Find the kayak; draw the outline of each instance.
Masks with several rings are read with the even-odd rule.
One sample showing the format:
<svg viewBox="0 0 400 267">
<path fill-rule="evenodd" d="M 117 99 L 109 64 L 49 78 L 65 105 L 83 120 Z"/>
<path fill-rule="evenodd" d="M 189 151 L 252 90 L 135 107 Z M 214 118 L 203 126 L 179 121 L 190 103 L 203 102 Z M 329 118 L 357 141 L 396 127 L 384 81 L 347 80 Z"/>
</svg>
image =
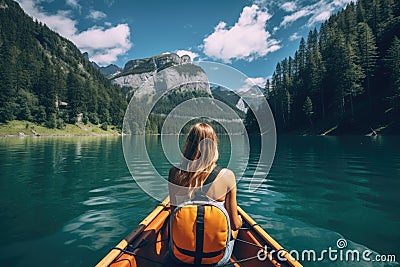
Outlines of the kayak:
<svg viewBox="0 0 400 267">
<path fill-rule="evenodd" d="M 188 266 L 173 262 L 168 256 L 168 226 L 170 211 L 169 198 L 167 198 L 154 209 L 130 234 L 116 245 L 95 267 L 143 267 L 152 266 L 156 267 L 161 266 Z M 300 263 L 291 257 L 289 253 L 281 246 L 268 234 L 242 209 L 238 206 L 238 211 L 243 220 L 243 224 L 239 231 L 230 262 L 223 266 L 249 267 L 252 266 L 299 267 L 303 267 Z"/>
</svg>

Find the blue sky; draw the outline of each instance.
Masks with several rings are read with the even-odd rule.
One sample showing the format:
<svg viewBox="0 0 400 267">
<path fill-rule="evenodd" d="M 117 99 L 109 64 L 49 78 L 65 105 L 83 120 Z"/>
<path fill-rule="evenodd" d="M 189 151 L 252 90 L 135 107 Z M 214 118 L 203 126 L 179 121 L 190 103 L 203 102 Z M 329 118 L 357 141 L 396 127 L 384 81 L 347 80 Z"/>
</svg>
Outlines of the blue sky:
<svg viewBox="0 0 400 267">
<path fill-rule="evenodd" d="M 155 0 L 143 1 L 121 0 L 17 0 L 27 14 L 45 23 L 51 28 L 75 43 L 82 52 L 88 52 L 91 60 L 103 66 L 113 63 L 123 67 L 128 60 L 156 55 L 168 52 L 176 52 L 181 55 L 188 54 L 195 60 L 208 60 L 228 64 L 252 78 L 252 82 L 262 85 L 273 72 L 277 63 L 285 57 L 293 55 L 298 46 L 301 37 L 306 37 L 310 30 L 317 27 L 331 15 L 346 6 L 351 0 L 253 0 L 239 1 L 235 0 L 169 1 Z"/>
</svg>

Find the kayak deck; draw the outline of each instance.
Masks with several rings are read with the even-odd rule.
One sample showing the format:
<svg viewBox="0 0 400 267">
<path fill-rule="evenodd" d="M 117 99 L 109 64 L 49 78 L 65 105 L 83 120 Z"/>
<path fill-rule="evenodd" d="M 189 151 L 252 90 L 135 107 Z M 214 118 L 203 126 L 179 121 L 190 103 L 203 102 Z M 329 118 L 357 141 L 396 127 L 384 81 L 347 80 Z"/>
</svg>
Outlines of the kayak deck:
<svg viewBox="0 0 400 267">
<path fill-rule="evenodd" d="M 144 267 L 151 266 L 155 267 L 162 266 L 189 266 L 182 264 L 177 264 L 168 257 L 168 225 L 170 210 L 167 198 L 151 213 L 123 240 L 104 257 L 95 267 L 102 267 L 106 266 L 115 267 Z M 264 257 L 261 261 L 256 255 L 267 245 L 268 249 L 283 250 L 283 248 L 273 239 L 246 213 L 238 206 L 239 213 L 243 219 L 243 225 L 239 232 L 237 239 L 234 246 L 231 262 L 224 266 L 241 266 L 245 267 L 260 266 L 285 266 L 302 267 L 300 263 L 294 260 L 286 253 L 280 254 L 281 258 L 283 254 L 286 260 L 280 261 L 272 256 Z M 260 256 L 265 256 L 262 252 Z"/>
</svg>

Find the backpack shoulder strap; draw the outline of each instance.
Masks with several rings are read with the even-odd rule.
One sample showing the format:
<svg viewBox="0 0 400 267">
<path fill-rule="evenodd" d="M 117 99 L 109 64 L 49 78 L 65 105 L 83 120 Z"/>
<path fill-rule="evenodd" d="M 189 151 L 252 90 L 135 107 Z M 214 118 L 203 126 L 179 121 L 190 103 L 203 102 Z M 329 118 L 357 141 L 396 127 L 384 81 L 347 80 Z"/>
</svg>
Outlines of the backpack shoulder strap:
<svg viewBox="0 0 400 267">
<path fill-rule="evenodd" d="M 215 180 L 218 175 L 223 168 L 216 166 L 213 170 L 208 176 L 203 184 L 202 189 L 201 187 L 201 191 L 204 195 L 205 194 L 208 192 L 203 190 L 206 189 L 208 189 Z"/>
</svg>

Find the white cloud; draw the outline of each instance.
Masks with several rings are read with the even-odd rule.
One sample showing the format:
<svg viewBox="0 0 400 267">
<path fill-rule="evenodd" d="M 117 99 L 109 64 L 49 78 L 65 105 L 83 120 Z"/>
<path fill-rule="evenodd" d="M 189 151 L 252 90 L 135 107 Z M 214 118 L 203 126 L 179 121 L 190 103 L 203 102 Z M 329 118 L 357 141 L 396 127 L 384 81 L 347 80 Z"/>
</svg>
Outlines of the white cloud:
<svg viewBox="0 0 400 267">
<path fill-rule="evenodd" d="M 264 87 L 266 82 L 267 78 L 263 77 L 258 77 L 254 78 L 247 78 L 244 82 L 250 86 L 256 85 L 262 87 Z"/>
<path fill-rule="evenodd" d="M 91 57 L 91 59 L 100 64 L 108 64 L 112 62 L 116 61 L 118 56 L 123 54 L 129 50 L 132 46 L 132 45 L 129 39 L 130 33 L 130 27 L 126 24 L 120 24 L 116 26 L 106 29 L 102 27 L 94 27 L 75 35 L 73 40 L 76 45 L 83 51 L 87 51 Z"/>
<path fill-rule="evenodd" d="M 324 0 L 317 3 L 308 7 L 312 15 L 308 21 L 307 26 L 311 27 L 317 23 L 322 22 L 329 18 L 334 11 L 337 7 L 344 7 L 346 3 L 351 2 L 347 0 L 343 0 L 333 1 L 333 2 L 326 0 Z"/>
<path fill-rule="evenodd" d="M 106 18 L 107 16 L 104 12 L 96 10 L 90 10 L 88 15 L 85 17 L 87 18 L 95 20 L 100 20 Z"/>
<path fill-rule="evenodd" d="M 297 32 L 293 34 L 289 37 L 290 42 L 291 41 L 293 41 L 301 38 L 301 36 L 299 36 Z"/>
<path fill-rule="evenodd" d="M 199 57 L 199 54 L 196 53 L 191 51 L 185 50 L 178 50 L 174 52 L 181 57 L 184 55 L 186 55 L 190 56 L 191 60 L 194 61 L 194 59 Z"/>
<path fill-rule="evenodd" d="M 73 8 L 79 9 L 80 11 L 81 7 L 78 0 L 66 0 L 66 3 L 67 5 L 72 7 Z"/>
<path fill-rule="evenodd" d="M 244 7 L 237 22 L 230 28 L 226 23 L 222 21 L 214 28 L 214 32 L 212 33 L 203 40 L 203 52 L 209 57 L 223 60 L 225 62 L 229 62 L 233 59 L 243 59 L 249 61 L 259 57 L 264 56 L 269 53 L 280 49 L 279 41 L 272 39 L 270 33 L 265 30 L 266 22 L 270 19 L 271 15 L 264 9 L 260 9 L 258 5 L 253 4 L 251 7 Z"/>
<path fill-rule="evenodd" d="M 267 77 L 259 77 L 251 78 L 249 77 L 244 80 L 242 87 L 237 90 L 239 92 L 243 93 L 248 91 L 255 86 L 260 86 L 258 87 L 264 88 L 267 80 Z"/>
<path fill-rule="evenodd" d="M 284 17 L 281 23 L 281 26 L 285 26 L 298 20 L 304 17 L 310 16 L 306 24 L 309 27 L 313 26 L 318 23 L 322 22 L 328 19 L 334 11 L 340 8 L 344 7 L 353 0 L 333 0 L 335 1 L 327 0 L 320 0 L 315 3 L 301 7 L 301 9 L 291 14 Z"/>
<path fill-rule="evenodd" d="M 49 27 L 63 36 L 69 39 L 83 52 L 88 52 L 91 60 L 101 65 L 106 65 L 116 61 L 118 57 L 125 54 L 132 46 L 130 39 L 130 27 L 126 24 L 121 24 L 107 28 L 96 26 L 80 32 L 76 27 L 77 21 L 73 20 L 70 12 L 66 11 L 59 11 L 55 14 L 47 14 L 43 9 L 36 5 L 33 0 L 20 0 L 20 4 L 26 13 L 44 23 Z"/>
<path fill-rule="evenodd" d="M 33 0 L 20 0 L 19 3 L 26 13 L 44 23 L 51 28 L 57 32 L 68 38 L 68 37 L 73 35 L 76 31 L 76 22 L 70 18 L 71 14 L 69 11 L 60 10 L 56 14 L 50 15 L 45 13 L 41 8 L 37 6 Z"/>
<path fill-rule="evenodd" d="M 281 21 L 281 26 L 286 26 L 286 25 L 295 21 L 303 17 L 307 16 L 311 14 L 311 11 L 306 9 L 302 9 L 290 15 L 284 16 L 284 18 L 282 22 Z"/>
<path fill-rule="evenodd" d="M 315 15 L 311 17 L 308 22 L 308 25 L 312 26 L 313 25 L 319 22 L 323 22 L 328 19 L 331 15 L 331 13 L 332 11 L 325 10 L 327 11 L 322 11 L 321 13 L 313 14 Z"/>
<path fill-rule="evenodd" d="M 284 11 L 288 12 L 292 12 L 296 10 L 297 6 L 295 2 L 285 2 L 285 3 L 281 5 L 281 7 Z"/>
<path fill-rule="evenodd" d="M 342 7 L 352 2 L 356 2 L 352 0 L 334 0 L 332 4 L 335 6 L 340 7 Z"/>
</svg>

